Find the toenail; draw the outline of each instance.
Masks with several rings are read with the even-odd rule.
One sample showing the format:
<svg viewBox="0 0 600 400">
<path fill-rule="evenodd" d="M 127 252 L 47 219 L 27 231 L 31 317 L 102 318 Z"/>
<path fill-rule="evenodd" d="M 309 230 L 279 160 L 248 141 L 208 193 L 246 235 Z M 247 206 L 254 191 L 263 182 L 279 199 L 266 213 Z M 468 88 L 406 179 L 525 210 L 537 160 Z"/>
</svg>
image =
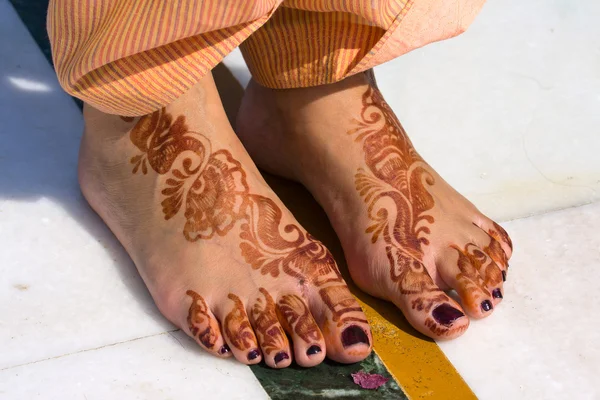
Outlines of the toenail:
<svg viewBox="0 0 600 400">
<path fill-rule="evenodd" d="M 498 288 L 494 290 L 493 290 L 492 294 L 494 298 L 498 299 L 502 299 L 503 297 L 501 290 Z"/>
<path fill-rule="evenodd" d="M 256 349 L 249 352 L 247 357 L 249 361 L 251 361 L 259 357 L 260 355 L 260 354 L 259 350 Z"/>
<path fill-rule="evenodd" d="M 230 349 L 228 345 L 226 344 L 225 344 L 219 349 L 218 353 L 222 355 L 223 355 L 230 352 Z"/>
<path fill-rule="evenodd" d="M 306 354 L 310 356 L 311 355 L 317 354 L 321 352 L 322 351 L 320 347 L 316 345 L 312 345 L 307 351 Z"/>
<path fill-rule="evenodd" d="M 484 312 L 486 312 L 490 311 L 493 307 L 492 303 L 488 300 L 486 300 L 481 303 L 481 307 Z"/>
<path fill-rule="evenodd" d="M 506 281 L 506 271 L 502 271 L 502 275 L 503 281 Z"/>
<path fill-rule="evenodd" d="M 342 342 L 344 347 L 348 347 L 360 343 L 364 343 L 370 346 L 370 343 L 367 335 L 361 327 L 354 325 L 345 329 L 342 333 Z"/>
<path fill-rule="evenodd" d="M 284 351 L 280 351 L 282 352 L 277 353 L 274 358 L 275 364 L 277 364 L 282 361 L 286 359 L 289 359 L 289 355 Z"/>
<path fill-rule="evenodd" d="M 446 303 L 445 303 L 435 308 L 432 312 L 432 315 L 437 322 L 443 325 L 450 326 L 453 322 L 462 317 L 466 315 L 459 310 Z"/>
</svg>

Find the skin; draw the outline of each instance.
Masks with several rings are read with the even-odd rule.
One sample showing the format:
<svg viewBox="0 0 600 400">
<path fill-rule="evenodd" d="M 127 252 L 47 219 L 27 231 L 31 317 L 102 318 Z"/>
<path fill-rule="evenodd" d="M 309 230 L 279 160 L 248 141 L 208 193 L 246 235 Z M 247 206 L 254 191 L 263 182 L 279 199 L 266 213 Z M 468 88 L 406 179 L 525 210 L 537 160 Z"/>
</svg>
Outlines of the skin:
<svg viewBox="0 0 600 400">
<path fill-rule="evenodd" d="M 468 328 L 470 318 L 482 318 L 490 315 L 502 299 L 502 287 L 513 246 L 508 235 L 500 226 L 483 215 L 467 200 L 450 187 L 418 154 L 396 116 L 385 101 L 376 84 L 372 70 L 334 84 L 311 88 L 272 91 L 251 81 L 238 116 L 237 132 L 255 161 L 265 170 L 301 182 L 324 208 L 343 246 L 351 275 L 359 287 L 374 296 L 386 299 L 396 304 L 411 324 L 422 333 L 435 339 L 450 339 L 459 336 Z M 456 290 L 460 299 L 460 304 L 447 295 L 447 290 Z"/>
<path fill-rule="evenodd" d="M 134 118 L 107 115 L 86 106 L 84 113 L 86 127 L 80 155 L 80 183 L 85 197 L 120 240 L 135 263 L 159 308 L 167 318 L 187 332 L 202 348 L 219 357 L 233 356 L 243 363 L 254 364 L 263 360 L 273 368 L 289 367 L 293 359 L 302 366 L 312 366 L 321 362 L 326 356 L 340 362 L 356 362 L 370 354 L 372 340 L 365 316 L 343 280 L 331 254 L 322 244 L 303 229 L 265 183 L 228 124 L 210 75 L 188 93 L 167 107 L 145 116 Z M 348 328 L 361 334 L 349 342 Z"/>
</svg>

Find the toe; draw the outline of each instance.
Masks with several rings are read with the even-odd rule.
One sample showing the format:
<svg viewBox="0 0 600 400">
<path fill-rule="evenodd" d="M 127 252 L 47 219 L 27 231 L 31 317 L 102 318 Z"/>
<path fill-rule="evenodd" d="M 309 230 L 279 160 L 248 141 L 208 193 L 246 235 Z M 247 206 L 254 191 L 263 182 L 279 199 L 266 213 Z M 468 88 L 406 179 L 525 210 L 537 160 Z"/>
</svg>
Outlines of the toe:
<svg viewBox="0 0 600 400">
<path fill-rule="evenodd" d="M 326 348 L 323 336 L 305 301 L 300 296 L 293 294 L 289 294 L 281 296 L 277 303 L 277 312 L 285 330 L 292 337 L 294 352 L 294 357 L 297 363 L 301 366 L 308 367 L 316 365 L 322 362 L 326 354 Z"/>
<path fill-rule="evenodd" d="M 442 279 L 453 289 L 456 291 L 461 300 L 462 305 L 465 311 L 472 317 L 477 319 L 486 317 L 492 313 L 497 299 L 493 297 L 492 291 L 486 283 L 480 272 L 483 268 L 481 264 L 483 260 L 487 259 L 491 261 L 477 246 L 472 243 L 468 243 L 463 249 L 457 246 L 450 246 L 447 251 L 443 253 L 441 258 L 437 260 L 438 270 Z M 500 271 L 494 266 L 497 278 L 500 285 L 502 281 Z"/>
<path fill-rule="evenodd" d="M 506 267 L 498 263 L 489 255 L 494 252 L 488 247 L 484 247 L 479 255 L 479 259 L 474 263 L 484 281 L 484 284 L 487 289 L 492 295 L 494 306 L 501 302 L 504 296 L 503 293 L 503 284 L 506 280 L 507 272 Z M 493 239 L 492 239 L 494 243 L 499 243 Z"/>
<path fill-rule="evenodd" d="M 495 222 L 486 217 L 482 217 L 481 220 L 475 224 L 480 228 L 499 243 L 505 255 L 507 261 L 511 258 L 513 250 L 513 246 L 512 241 L 510 237 L 506 231 L 499 225 Z M 508 268 L 508 264 L 506 261 L 506 265 Z"/>
<path fill-rule="evenodd" d="M 227 357 L 231 356 L 230 350 L 223 337 L 217 320 L 207 305 L 203 297 L 191 290 L 188 290 L 186 299 L 191 301 L 187 315 L 187 323 L 182 325 L 185 332 L 190 336 L 203 348 L 207 351 L 219 357 Z"/>
<path fill-rule="evenodd" d="M 277 316 L 275 303 L 273 299 L 266 289 L 260 288 L 259 293 L 250 311 L 251 321 L 260 344 L 264 360 L 267 365 L 273 368 L 283 368 L 291 365 L 291 353 L 288 340 Z"/>
<path fill-rule="evenodd" d="M 260 362 L 262 358 L 256 337 L 245 310 L 244 304 L 238 296 L 230 293 L 228 297 L 230 303 L 227 309 L 227 313 L 220 318 L 222 322 L 224 338 L 236 359 L 245 364 L 256 364 Z"/>
<path fill-rule="evenodd" d="M 325 339 L 327 357 L 335 361 L 343 363 L 352 363 L 360 361 L 367 357 L 372 350 L 372 338 L 367 319 L 358 303 L 345 284 L 334 284 L 321 288 L 319 292 L 322 307 L 314 307 L 313 313 L 318 316 L 317 318 Z"/>
<path fill-rule="evenodd" d="M 473 228 L 471 234 L 472 242 L 479 247 L 477 248 L 471 246 L 467 254 L 471 262 L 479 272 L 484 281 L 485 286 L 492 294 L 494 305 L 500 302 L 503 297 L 503 282 L 506 281 L 507 274 L 508 260 L 499 242 L 495 239 L 485 232 L 478 228 Z"/>
<path fill-rule="evenodd" d="M 403 267 L 399 269 L 398 277 L 394 276 L 397 286 L 391 299 L 402 311 L 404 315 L 415 329 L 428 336 L 440 340 L 457 338 L 469 327 L 469 321 L 458 303 L 452 299 L 435 284 L 423 264 L 415 259 L 408 259 L 405 255 L 400 253 L 394 254 L 390 251 L 389 257 Z"/>
<path fill-rule="evenodd" d="M 495 239 L 491 237 L 487 237 L 489 244 L 485 245 L 479 244 L 485 254 L 492 260 L 495 267 L 500 271 L 502 282 L 506 281 L 507 274 L 508 270 L 508 260 L 499 242 Z"/>
</svg>

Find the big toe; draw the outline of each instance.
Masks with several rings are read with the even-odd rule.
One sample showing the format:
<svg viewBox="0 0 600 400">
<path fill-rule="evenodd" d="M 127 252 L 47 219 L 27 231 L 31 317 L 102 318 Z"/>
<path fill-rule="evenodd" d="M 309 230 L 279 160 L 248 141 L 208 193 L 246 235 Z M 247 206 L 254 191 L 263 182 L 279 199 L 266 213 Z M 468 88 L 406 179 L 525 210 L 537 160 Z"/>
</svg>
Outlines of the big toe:
<svg viewBox="0 0 600 400">
<path fill-rule="evenodd" d="M 423 264 L 415 262 L 412 267 L 406 270 L 399 278 L 392 300 L 402 311 L 404 315 L 412 326 L 425 335 L 439 340 L 453 339 L 463 334 L 469 326 L 469 320 L 458 303 L 451 298 L 434 283 Z"/>
<path fill-rule="evenodd" d="M 327 357 L 341 363 L 352 363 L 360 361 L 367 357 L 372 350 L 373 341 L 368 322 L 360 306 L 345 284 L 337 284 L 321 288 L 319 292 L 322 303 L 319 312 L 318 317 L 322 331 L 324 335 L 327 349 Z"/>
</svg>

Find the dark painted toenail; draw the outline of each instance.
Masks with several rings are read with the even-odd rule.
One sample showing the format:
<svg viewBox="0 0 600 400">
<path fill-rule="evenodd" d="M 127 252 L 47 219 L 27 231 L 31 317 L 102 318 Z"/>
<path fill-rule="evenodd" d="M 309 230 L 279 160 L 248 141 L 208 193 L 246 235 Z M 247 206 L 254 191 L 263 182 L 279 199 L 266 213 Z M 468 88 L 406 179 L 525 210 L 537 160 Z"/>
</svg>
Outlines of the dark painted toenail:
<svg viewBox="0 0 600 400">
<path fill-rule="evenodd" d="M 247 358 L 251 361 L 259 357 L 260 355 L 260 354 L 259 350 L 256 349 L 249 352 Z"/>
<path fill-rule="evenodd" d="M 432 315 L 437 322 L 443 325 L 449 326 L 455 321 L 460 318 L 464 316 L 465 314 L 459 310 L 446 303 L 445 303 L 433 309 Z"/>
<path fill-rule="evenodd" d="M 503 297 L 501 290 L 498 288 L 494 290 L 493 290 L 492 294 L 494 298 L 498 299 L 502 299 Z"/>
<path fill-rule="evenodd" d="M 345 329 L 342 333 L 342 343 L 344 347 L 348 347 L 360 343 L 365 343 L 366 345 L 370 345 L 370 343 L 367 335 L 361 327 L 354 325 Z"/>
<path fill-rule="evenodd" d="M 320 347 L 316 345 L 312 345 L 307 351 L 306 354 L 310 356 L 311 355 L 317 354 L 321 352 L 322 351 Z"/>
<path fill-rule="evenodd" d="M 486 300 L 481 303 L 481 307 L 484 312 L 486 312 L 490 311 L 493 307 L 492 303 L 488 300 Z"/>
<path fill-rule="evenodd" d="M 280 351 L 282 352 L 277 353 L 274 358 L 275 364 L 277 364 L 282 361 L 286 359 L 289 359 L 289 355 L 284 351 Z"/>
<path fill-rule="evenodd" d="M 218 353 L 222 355 L 230 352 L 230 349 L 228 345 L 226 344 L 225 344 L 219 349 Z"/>
<path fill-rule="evenodd" d="M 503 281 L 506 281 L 506 271 L 502 271 L 502 275 Z"/>
</svg>

